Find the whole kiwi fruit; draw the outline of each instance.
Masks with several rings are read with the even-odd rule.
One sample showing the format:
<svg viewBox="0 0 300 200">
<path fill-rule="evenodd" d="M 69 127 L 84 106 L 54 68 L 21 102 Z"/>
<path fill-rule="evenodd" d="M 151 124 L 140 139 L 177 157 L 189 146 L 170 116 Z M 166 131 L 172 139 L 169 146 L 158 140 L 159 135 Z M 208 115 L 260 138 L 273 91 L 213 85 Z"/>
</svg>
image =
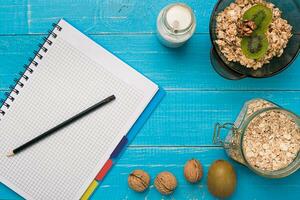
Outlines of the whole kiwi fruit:
<svg viewBox="0 0 300 200">
<path fill-rule="evenodd" d="M 207 180 L 208 190 L 215 196 L 220 198 L 224 198 L 228 197 L 234 192 L 236 185 L 236 174 L 234 170 L 234 169 L 230 163 L 224 160 L 218 160 L 213 163 L 209 169 L 208 174 Z"/>
</svg>

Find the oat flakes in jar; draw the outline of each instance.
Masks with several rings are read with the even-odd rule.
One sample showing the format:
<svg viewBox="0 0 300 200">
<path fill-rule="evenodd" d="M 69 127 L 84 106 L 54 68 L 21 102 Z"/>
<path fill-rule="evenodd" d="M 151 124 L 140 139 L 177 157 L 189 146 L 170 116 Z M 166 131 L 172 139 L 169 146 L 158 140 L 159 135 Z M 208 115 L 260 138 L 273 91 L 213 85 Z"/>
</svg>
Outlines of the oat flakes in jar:
<svg viewBox="0 0 300 200">
<path fill-rule="evenodd" d="M 259 175 L 269 178 L 280 178 L 288 176 L 300 168 L 300 118 L 295 114 L 269 101 L 262 99 L 254 99 L 245 103 L 235 123 L 216 124 L 215 127 L 213 139 L 214 144 L 218 144 L 223 146 L 229 156 L 234 160 L 246 166 Z M 224 140 L 220 136 L 223 129 L 228 131 L 227 135 Z"/>
</svg>

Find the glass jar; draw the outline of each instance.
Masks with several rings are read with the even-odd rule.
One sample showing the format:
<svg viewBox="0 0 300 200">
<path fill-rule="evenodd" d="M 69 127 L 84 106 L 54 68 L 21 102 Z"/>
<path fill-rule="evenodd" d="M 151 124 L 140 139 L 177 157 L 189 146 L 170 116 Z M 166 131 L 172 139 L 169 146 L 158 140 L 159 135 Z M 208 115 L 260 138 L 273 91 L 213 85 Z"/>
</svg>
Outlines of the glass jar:
<svg viewBox="0 0 300 200">
<path fill-rule="evenodd" d="M 166 46 L 171 48 L 175 48 L 179 47 L 185 43 L 189 39 L 190 39 L 195 31 L 196 25 L 196 21 L 195 16 L 191 8 L 185 4 L 181 3 L 175 3 L 169 5 L 162 9 L 158 16 L 157 21 L 157 34 L 158 38 L 162 44 Z"/>
<path fill-rule="evenodd" d="M 269 111 L 279 111 L 283 113 L 295 122 L 296 126 L 300 129 L 300 118 L 295 114 L 289 111 L 284 109 L 272 102 L 262 99 L 254 99 L 245 103 L 235 123 L 229 123 L 221 124 L 217 123 L 215 126 L 213 138 L 213 143 L 221 145 L 226 151 L 229 157 L 238 162 L 246 166 L 254 172 L 259 175 L 269 178 L 280 178 L 285 177 L 291 174 L 296 171 L 300 168 L 300 154 L 299 149 L 296 156 L 291 163 L 290 163 L 285 167 L 273 171 L 267 170 L 262 170 L 258 168 L 253 166 L 247 161 L 247 157 L 245 155 L 244 140 L 246 133 L 248 127 L 252 120 L 261 115 Z M 228 130 L 227 135 L 224 140 L 220 137 L 222 129 Z M 259 105 L 255 106 L 252 105 Z"/>
</svg>

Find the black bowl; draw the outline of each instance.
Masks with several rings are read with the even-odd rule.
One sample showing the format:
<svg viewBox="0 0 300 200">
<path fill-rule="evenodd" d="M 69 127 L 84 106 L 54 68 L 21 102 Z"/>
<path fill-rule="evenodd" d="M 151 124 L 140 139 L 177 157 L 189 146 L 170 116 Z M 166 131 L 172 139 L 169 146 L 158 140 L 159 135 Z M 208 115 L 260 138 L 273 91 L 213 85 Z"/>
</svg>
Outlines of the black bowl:
<svg viewBox="0 0 300 200">
<path fill-rule="evenodd" d="M 213 46 L 211 50 L 211 62 L 214 68 L 219 74 L 225 78 L 233 80 L 239 79 L 247 77 L 262 78 L 269 77 L 279 73 L 288 67 L 296 58 L 299 52 L 300 46 L 300 1 L 296 0 L 268 0 L 272 3 L 282 11 L 282 18 L 286 19 L 291 26 L 293 27 L 292 32 L 293 36 L 290 38 L 286 48 L 284 50 L 283 54 L 279 57 L 274 57 L 268 64 L 264 64 L 262 68 L 256 70 L 243 66 L 237 62 L 229 62 L 219 49 L 215 41 L 217 37 L 215 33 L 216 25 L 216 17 L 219 12 L 221 12 L 232 3 L 235 1 L 233 0 L 219 0 L 213 10 L 210 20 L 210 36 Z"/>
</svg>

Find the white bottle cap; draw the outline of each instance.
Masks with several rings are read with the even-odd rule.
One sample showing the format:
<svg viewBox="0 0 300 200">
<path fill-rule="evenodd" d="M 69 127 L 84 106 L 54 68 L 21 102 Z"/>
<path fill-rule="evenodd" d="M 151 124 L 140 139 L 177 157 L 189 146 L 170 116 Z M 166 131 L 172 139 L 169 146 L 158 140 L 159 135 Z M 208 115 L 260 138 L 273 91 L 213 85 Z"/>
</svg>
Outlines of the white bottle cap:
<svg viewBox="0 0 300 200">
<path fill-rule="evenodd" d="M 191 26 L 192 22 L 192 14 L 190 9 L 184 5 L 182 4 L 176 4 L 170 7 L 169 8 L 166 13 L 166 21 L 170 28 L 175 32 L 179 32 L 187 29 Z"/>
<path fill-rule="evenodd" d="M 190 7 L 185 4 L 181 3 L 175 3 L 167 6 L 162 9 L 157 18 L 157 28 L 158 34 L 157 34 L 159 41 L 163 44 L 168 47 L 175 48 L 180 46 L 184 44 L 192 36 L 195 31 L 196 25 L 196 20 L 193 11 Z"/>
</svg>

